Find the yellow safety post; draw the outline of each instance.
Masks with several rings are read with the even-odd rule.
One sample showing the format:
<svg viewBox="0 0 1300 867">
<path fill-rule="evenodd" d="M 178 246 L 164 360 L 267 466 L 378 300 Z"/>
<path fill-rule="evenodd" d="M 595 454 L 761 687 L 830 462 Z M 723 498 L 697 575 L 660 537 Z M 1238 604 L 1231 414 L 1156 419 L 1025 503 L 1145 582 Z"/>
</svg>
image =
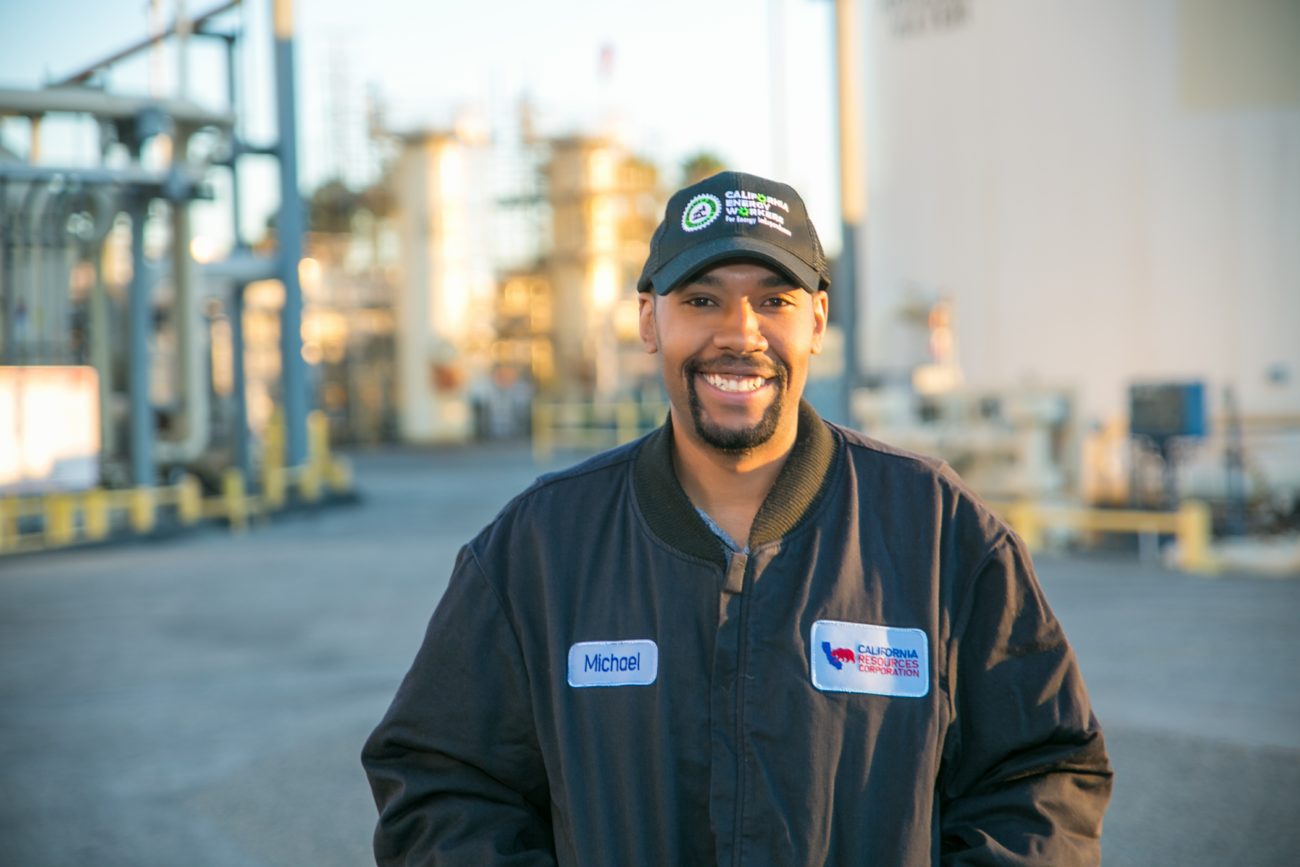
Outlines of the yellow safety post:
<svg viewBox="0 0 1300 867">
<path fill-rule="evenodd" d="M 340 457 L 331 459 L 328 468 L 328 482 L 332 490 L 337 493 L 345 493 L 351 490 L 352 484 L 352 470 L 350 462 L 345 458 Z"/>
<path fill-rule="evenodd" d="M 1007 520 L 1027 547 L 1032 550 L 1041 549 L 1043 542 L 1042 525 L 1037 508 L 1031 501 L 1021 500 L 1012 504 L 1007 510 Z"/>
<path fill-rule="evenodd" d="M 231 467 L 225 471 L 222 478 L 222 494 L 227 519 L 232 530 L 241 531 L 247 527 L 247 503 L 243 476 L 239 469 Z"/>
<path fill-rule="evenodd" d="M 616 406 L 617 434 L 619 444 L 627 443 L 636 438 L 639 428 L 638 405 L 630 401 L 623 401 Z"/>
<path fill-rule="evenodd" d="M 190 474 L 185 474 L 177 486 L 177 516 L 180 522 L 185 525 L 194 524 L 202 518 L 202 489 L 198 478 Z"/>
<path fill-rule="evenodd" d="M 11 514 L 10 497 L 0 497 L 0 554 L 17 542 L 16 526 L 11 527 Z"/>
<path fill-rule="evenodd" d="M 305 501 L 313 502 L 319 499 L 329 460 L 329 442 L 328 419 L 323 411 L 313 410 L 308 414 L 307 421 L 308 447 L 307 465 L 303 467 L 298 480 L 300 494 Z"/>
<path fill-rule="evenodd" d="M 76 506 L 74 498 L 70 494 L 54 493 L 46 496 L 44 502 L 45 541 L 47 545 L 60 546 L 71 544 L 76 539 L 75 524 Z"/>
<path fill-rule="evenodd" d="M 149 533 L 154 529 L 156 522 L 156 498 L 154 488 L 141 487 L 129 490 L 129 522 L 132 530 L 138 533 Z"/>
<path fill-rule="evenodd" d="M 287 472 L 282 466 L 264 470 L 262 495 L 267 508 L 276 509 L 283 506 L 287 498 Z"/>
<path fill-rule="evenodd" d="M 314 462 L 310 461 L 299 469 L 297 478 L 299 494 L 305 502 L 314 502 L 319 499 L 321 491 L 321 479 Z"/>
<path fill-rule="evenodd" d="M 1178 511 L 1176 519 L 1179 567 L 1192 572 L 1210 572 L 1213 568 L 1210 554 L 1211 520 L 1211 512 L 1207 504 L 1197 500 L 1187 500 L 1182 503 Z"/>
<path fill-rule="evenodd" d="M 533 426 L 532 435 L 534 460 L 540 462 L 548 459 L 552 456 L 554 448 L 554 429 L 555 417 L 554 408 L 547 404 L 538 401 L 533 403 Z"/>
<path fill-rule="evenodd" d="M 108 537 L 110 525 L 107 493 L 101 489 L 94 489 L 85 493 L 83 500 L 84 533 L 88 540 L 98 540 Z"/>
<path fill-rule="evenodd" d="M 282 411 L 277 408 L 269 419 L 264 436 L 263 445 L 263 496 L 268 508 L 279 508 L 284 505 L 286 498 L 286 481 L 284 467 L 284 424 Z"/>
<path fill-rule="evenodd" d="M 322 410 L 313 410 L 308 414 L 307 421 L 308 445 L 308 460 L 316 467 L 318 474 L 322 473 L 324 467 L 329 463 L 330 453 L 328 418 Z"/>
</svg>

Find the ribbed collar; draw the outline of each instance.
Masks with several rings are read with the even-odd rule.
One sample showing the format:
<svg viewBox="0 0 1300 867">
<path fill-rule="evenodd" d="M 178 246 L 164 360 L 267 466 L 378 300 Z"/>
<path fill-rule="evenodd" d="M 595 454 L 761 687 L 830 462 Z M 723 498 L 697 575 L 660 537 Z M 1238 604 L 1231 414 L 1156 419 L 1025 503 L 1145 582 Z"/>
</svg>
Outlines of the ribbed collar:
<svg viewBox="0 0 1300 867">
<path fill-rule="evenodd" d="M 706 526 L 680 484 L 674 470 L 671 416 L 664 425 L 647 437 L 636 458 L 634 469 L 634 486 L 639 506 L 653 532 L 669 545 L 687 554 L 715 562 L 725 568 L 726 560 L 721 542 Z M 828 479 L 835 454 L 834 438 L 828 427 L 806 401 L 800 401 L 796 442 L 753 523 L 748 544 L 751 549 L 782 537 L 792 530 L 811 509 Z"/>
</svg>

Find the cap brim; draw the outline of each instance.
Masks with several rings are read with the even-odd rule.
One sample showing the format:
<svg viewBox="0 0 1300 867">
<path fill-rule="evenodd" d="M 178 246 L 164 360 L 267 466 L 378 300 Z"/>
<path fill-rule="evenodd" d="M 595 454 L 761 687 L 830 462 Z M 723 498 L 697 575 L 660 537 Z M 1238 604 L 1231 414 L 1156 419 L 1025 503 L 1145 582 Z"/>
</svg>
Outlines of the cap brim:
<svg viewBox="0 0 1300 867">
<path fill-rule="evenodd" d="M 657 295 L 667 294 L 684 280 L 710 265 L 729 259 L 754 259 L 762 261 L 782 271 L 808 292 L 817 292 L 821 284 L 820 274 L 815 269 L 785 249 L 756 239 L 731 236 L 692 246 L 665 264 L 649 279 Z"/>
</svg>

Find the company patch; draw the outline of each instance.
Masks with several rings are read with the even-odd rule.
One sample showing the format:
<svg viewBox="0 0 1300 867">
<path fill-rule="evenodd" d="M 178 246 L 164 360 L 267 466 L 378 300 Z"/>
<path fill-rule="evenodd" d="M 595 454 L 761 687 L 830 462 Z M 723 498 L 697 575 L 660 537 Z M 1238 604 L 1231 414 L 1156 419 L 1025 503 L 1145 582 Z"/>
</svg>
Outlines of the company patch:
<svg viewBox="0 0 1300 867">
<path fill-rule="evenodd" d="M 928 638 L 924 630 L 827 620 L 819 620 L 813 624 L 810 637 L 810 672 L 813 685 L 824 691 L 850 692 L 900 697 L 923 697 L 929 690 Z"/>
</svg>

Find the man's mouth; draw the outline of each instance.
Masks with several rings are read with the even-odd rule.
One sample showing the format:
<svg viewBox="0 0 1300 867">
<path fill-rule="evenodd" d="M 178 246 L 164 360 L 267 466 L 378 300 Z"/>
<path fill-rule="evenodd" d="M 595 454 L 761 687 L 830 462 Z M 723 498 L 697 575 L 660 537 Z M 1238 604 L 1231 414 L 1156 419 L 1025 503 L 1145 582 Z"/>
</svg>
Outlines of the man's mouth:
<svg viewBox="0 0 1300 867">
<path fill-rule="evenodd" d="M 755 375 L 745 376 L 732 374 L 712 373 L 705 372 L 700 374 L 708 384 L 721 391 L 731 393 L 746 393 L 755 391 L 764 386 L 768 381 L 765 377 Z"/>
</svg>

